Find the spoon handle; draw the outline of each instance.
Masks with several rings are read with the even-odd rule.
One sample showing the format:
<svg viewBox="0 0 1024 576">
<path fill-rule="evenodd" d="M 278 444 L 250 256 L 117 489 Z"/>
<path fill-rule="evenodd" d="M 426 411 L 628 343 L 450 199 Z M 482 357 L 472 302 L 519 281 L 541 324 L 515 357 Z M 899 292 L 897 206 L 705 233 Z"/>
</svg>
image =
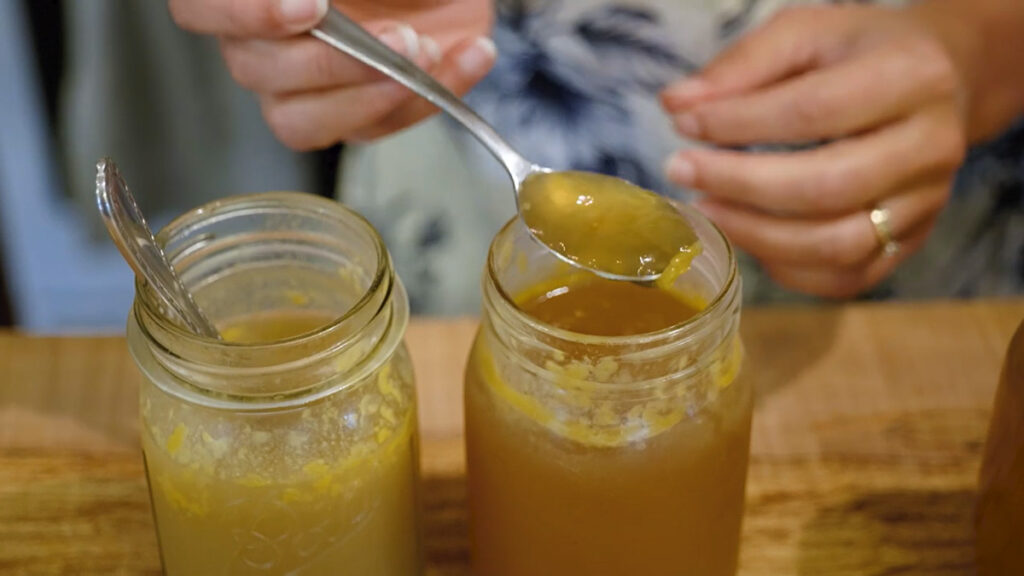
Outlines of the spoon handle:
<svg viewBox="0 0 1024 576">
<path fill-rule="evenodd" d="M 113 161 L 105 159 L 98 162 L 96 184 L 97 206 L 108 231 L 122 255 L 138 276 L 145 280 L 158 296 L 163 304 L 178 315 L 189 329 L 198 334 L 219 340 L 219 333 L 213 324 L 196 304 L 191 294 L 183 285 L 154 236 L 127 185 Z"/>
<path fill-rule="evenodd" d="M 519 154 L 480 116 L 446 88 L 408 59 L 391 49 L 339 11 L 332 7 L 325 18 L 310 34 L 342 52 L 375 69 L 400 83 L 446 112 L 470 131 L 507 169 L 518 191 L 523 181 L 534 169 L 533 165 Z"/>
</svg>

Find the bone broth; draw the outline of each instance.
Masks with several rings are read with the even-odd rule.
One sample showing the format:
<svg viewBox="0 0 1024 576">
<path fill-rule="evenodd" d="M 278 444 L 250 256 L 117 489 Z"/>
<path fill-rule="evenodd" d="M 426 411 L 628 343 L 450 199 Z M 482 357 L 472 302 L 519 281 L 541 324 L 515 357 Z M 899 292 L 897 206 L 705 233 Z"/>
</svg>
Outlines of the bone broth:
<svg viewBox="0 0 1024 576">
<path fill-rule="evenodd" d="M 465 408 L 473 575 L 478 576 L 531 576 L 539 574 L 585 574 L 589 576 L 732 576 L 736 570 L 748 453 L 752 404 L 750 387 L 739 375 L 742 352 L 737 333 L 739 306 L 730 252 L 723 239 L 698 221 L 706 248 L 694 262 L 694 269 L 666 288 L 645 287 L 567 271 L 524 240 L 521 226 L 510 224 L 495 240 L 485 281 L 484 318 L 466 370 Z"/>
<path fill-rule="evenodd" d="M 387 253 L 369 224 L 334 202 L 299 194 L 268 194 L 224 200 L 175 221 L 159 237 L 200 306 L 217 325 L 223 342 L 181 331 L 144 284 L 139 286 L 128 328 L 128 344 L 144 376 L 140 390 L 142 442 L 164 572 L 167 576 L 274 575 L 313 576 L 415 576 L 422 572 L 419 520 L 417 425 L 412 367 L 402 339 L 408 316 L 406 294 L 391 271 Z"/>
</svg>

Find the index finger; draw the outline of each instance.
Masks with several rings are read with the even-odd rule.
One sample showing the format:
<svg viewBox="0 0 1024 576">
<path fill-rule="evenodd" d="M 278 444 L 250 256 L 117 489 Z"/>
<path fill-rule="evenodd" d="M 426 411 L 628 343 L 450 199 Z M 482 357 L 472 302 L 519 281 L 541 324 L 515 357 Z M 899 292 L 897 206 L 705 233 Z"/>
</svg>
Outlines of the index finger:
<svg viewBox="0 0 1024 576">
<path fill-rule="evenodd" d="M 723 51 L 696 76 L 684 79 L 666 88 L 660 96 L 663 105 L 669 112 L 678 112 L 706 100 L 738 95 L 773 83 L 781 79 L 816 67 L 823 53 L 834 51 L 832 47 L 843 42 L 850 25 L 844 9 L 831 6 L 801 6 L 783 10 L 765 24 L 753 30 Z"/>
<path fill-rule="evenodd" d="M 169 0 L 168 4 L 172 17 L 179 26 L 187 30 L 198 33 L 232 37 L 261 37 L 268 38 L 288 36 L 311 30 L 328 12 L 328 0 Z"/>
<path fill-rule="evenodd" d="M 944 121 L 943 115 L 956 115 L 955 111 L 950 107 L 936 109 L 907 118 L 885 128 L 804 151 L 755 153 L 726 150 L 696 149 L 685 150 L 671 157 L 667 167 L 670 180 L 702 191 L 712 198 L 762 210 L 770 213 L 797 216 L 837 215 L 862 209 L 872 204 L 891 191 L 923 177 L 938 174 L 951 174 L 961 162 L 963 153 L 962 137 L 953 122 Z"/>
<path fill-rule="evenodd" d="M 926 66 L 910 51 L 891 46 L 885 50 L 876 50 L 862 56 L 785 80 L 772 86 L 730 98 L 700 104 L 674 118 L 678 129 L 688 136 L 720 144 L 733 144 L 803 142 L 844 137 L 875 127 L 899 117 L 928 101 L 955 92 L 945 73 L 933 73 L 923 70 Z"/>
</svg>

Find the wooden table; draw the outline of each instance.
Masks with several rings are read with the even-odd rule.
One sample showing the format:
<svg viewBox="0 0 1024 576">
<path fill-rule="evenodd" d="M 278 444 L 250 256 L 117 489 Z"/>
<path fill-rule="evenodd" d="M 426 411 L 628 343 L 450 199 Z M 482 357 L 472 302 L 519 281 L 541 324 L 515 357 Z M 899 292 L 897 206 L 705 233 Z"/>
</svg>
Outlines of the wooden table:
<svg viewBox="0 0 1024 576">
<path fill-rule="evenodd" d="M 865 304 L 831 308 L 754 309 L 744 312 L 743 332 L 757 396 L 741 573 L 746 576 L 960 575 L 972 573 L 972 520 L 977 470 L 1001 360 L 1013 330 L 1024 316 L 1024 300 L 963 303 Z M 137 437 L 136 394 L 138 377 L 121 338 L 38 339 L 0 332 L 0 574 L 158 574 L 158 557 Z M 419 380 L 430 575 L 466 575 L 466 551 L 461 408 L 461 373 L 475 321 L 416 320 L 407 333 Z"/>
</svg>

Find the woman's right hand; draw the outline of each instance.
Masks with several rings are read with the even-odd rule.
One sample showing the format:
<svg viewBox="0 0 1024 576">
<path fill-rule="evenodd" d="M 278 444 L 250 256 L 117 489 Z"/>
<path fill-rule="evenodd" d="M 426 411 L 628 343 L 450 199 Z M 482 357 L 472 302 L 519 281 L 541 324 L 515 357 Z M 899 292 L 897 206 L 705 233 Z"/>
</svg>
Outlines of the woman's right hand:
<svg viewBox="0 0 1024 576">
<path fill-rule="evenodd" d="M 307 34 L 326 14 L 328 0 L 168 0 L 171 13 L 177 24 L 188 31 L 218 36 L 226 63 L 236 82 L 258 94 L 264 116 L 276 136 L 287 146 L 300 150 L 324 148 L 342 141 L 366 141 L 401 130 L 435 113 L 437 109 L 394 82 Z M 420 65 L 456 94 L 465 94 L 488 73 L 495 60 L 494 45 L 486 35 L 492 18 L 491 0 L 336 0 L 335 5 L 383 41 Z"/>
</svg>

